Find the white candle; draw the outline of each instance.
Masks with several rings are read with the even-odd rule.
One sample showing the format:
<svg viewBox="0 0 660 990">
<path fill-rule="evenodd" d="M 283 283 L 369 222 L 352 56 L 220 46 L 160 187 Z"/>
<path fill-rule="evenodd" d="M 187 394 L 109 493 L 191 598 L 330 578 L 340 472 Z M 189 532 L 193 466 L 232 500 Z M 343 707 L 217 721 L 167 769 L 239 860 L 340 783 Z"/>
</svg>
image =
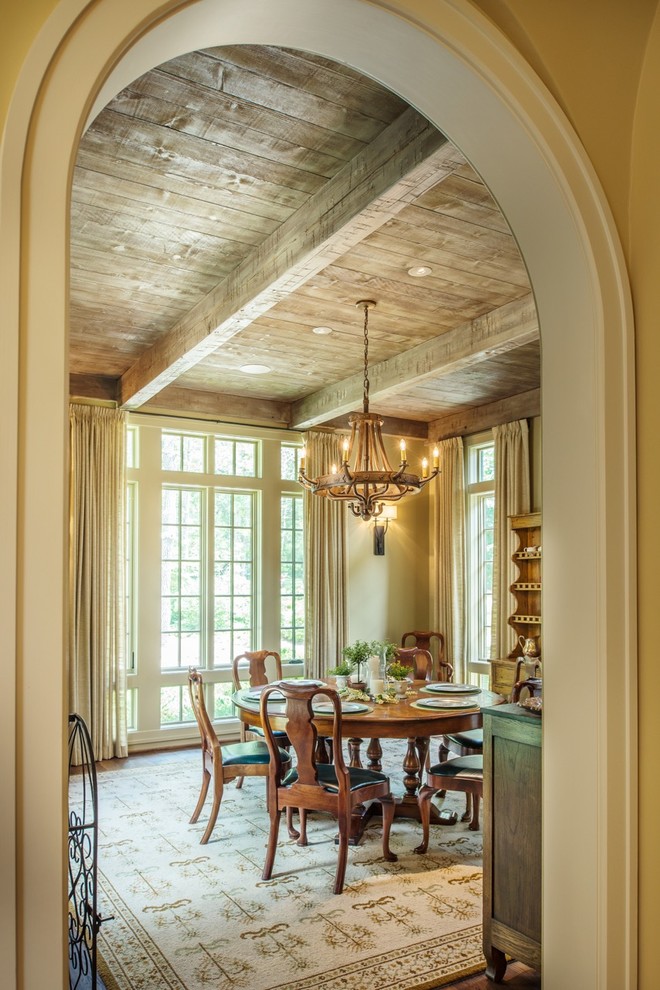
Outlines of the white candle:
<svg viewBox="0 0 660 990">
<path fill-rule="evenodd" d="M 378 678 L 376 678 L 371 681 L 371 692 L 373 696 L 384 693 L 385 688 L 385 684 L 383 680 Z"/>
</svg>

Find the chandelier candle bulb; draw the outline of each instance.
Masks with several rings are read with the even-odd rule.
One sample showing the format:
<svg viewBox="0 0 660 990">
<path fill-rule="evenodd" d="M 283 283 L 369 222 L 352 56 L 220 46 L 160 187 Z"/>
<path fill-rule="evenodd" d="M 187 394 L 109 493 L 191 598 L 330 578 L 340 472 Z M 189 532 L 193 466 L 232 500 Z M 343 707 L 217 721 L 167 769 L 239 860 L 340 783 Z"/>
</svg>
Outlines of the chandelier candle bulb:
<svg viewBox="0 0 660 990">
<path fill-rule="evenodd" d="M 404 439 L 400 440 L 400 444 L 401 460 L 404 464 L 406 460 L 406 443 Z"/>
<path fill-rule="evenodd" d="M 437 470 L 439 465 L 439 450 L 437 446 L 433 449 L 433 466 L 434 470 Z"/>
<path fill-rule="evenodd" d="M 304 446 L 301 451 L 300 459 L 299 464 L 299 472 L 303 472 L 305 467 L 306 453 L 306 449 Z"/>
<path fill-rule="evenodd" d="M 428 476 L 428 458 L 424 457 L 422 460 L 422 477 L 425 478 Z"/>
<path fill-rule="evenodd" d="M 343 456 L 343 462 L 346 463 L 348 462 L 349 452 L 349 443 L 348 439 L 344 439 L 342 446 Z"/>
</svg>

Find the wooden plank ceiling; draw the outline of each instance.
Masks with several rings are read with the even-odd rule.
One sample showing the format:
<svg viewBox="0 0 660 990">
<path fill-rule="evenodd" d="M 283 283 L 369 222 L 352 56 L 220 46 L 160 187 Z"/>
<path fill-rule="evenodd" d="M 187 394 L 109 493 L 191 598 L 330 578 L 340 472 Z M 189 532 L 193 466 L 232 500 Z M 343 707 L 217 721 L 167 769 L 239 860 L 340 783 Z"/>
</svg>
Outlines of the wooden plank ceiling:
<svg viewBox="0 0 660 990">
<path fill-rule="evenodd" d="M 96 117 L 81 140 L 74 174 L 71 215 L 70 387 L 72 395 L 111 398 L 132 409 L 184 412 L 230 421 L 304 428 L 322 424 L 342 425 L 348 412 L 362 406 L 363 316 L 355 301 L 369 297 L 377 302 L 368 319 L 372 408 L 386 415 L 397 432 L 433 438 L 539 412 L 540 369 L 538 324 L 525 268 L 504 217 L 476 172 L 440 132 L 393 94 L 349 68 L 308 53 L 269 47 L 237 46 L 189 53 L 158 67 L 129 85 Z M 267 365 L 269 372 L 252 376 L 241 367 Z M 418 265 L 431 270 L 424 278 L 409 274 Z"/>
</svg>

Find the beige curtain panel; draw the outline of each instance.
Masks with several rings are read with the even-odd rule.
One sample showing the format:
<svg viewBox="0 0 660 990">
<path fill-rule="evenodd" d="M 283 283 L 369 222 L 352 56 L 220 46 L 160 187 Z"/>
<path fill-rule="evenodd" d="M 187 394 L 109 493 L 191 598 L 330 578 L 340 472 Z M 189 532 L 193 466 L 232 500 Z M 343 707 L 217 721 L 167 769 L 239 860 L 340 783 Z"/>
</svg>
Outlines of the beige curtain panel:
<svg viewBox="0 0 660 990">
<path fill-rule="evenodd" d="M 465 659 L 466 620 L 465 613 L 465 479 L 463 442 L 461 437 L 456 437 L 438 443 L 441 471 L 432 488 L 433 508 L 433 628 L 445 634 L 445 657 L 454 665 L 456 681 L 464 681 L 466 676 Z"/>
<path fill-rule="evenodd" d="M 125 431 L 124 414 L 116 409 L 73 403 L 70 407 L 70 449 L 71 463 L 70 486 L 70 612 L 69 679 L 70 708 L 84 719 L 89 728 L 96 760 L 127 756 L 124 569 L 125 509 Z"/>
<path fill-rule="evenodd" d="M 515 644 L 515 632 L 508 623 L 508 619 L 515 609 L 515 600 L 510 591 L 510 586 L 516 579 L 516 568 L 511 559 L 515 548 L 512 536 L 509 516 L 530 511 L 530 472 L 528 424 L 526 419 L 493 427 L 495 446 L 495 514 L 491 659 L 507 657 Z"/>
<path fill-rule="evenodd" d="M 306 637 L 307 673 L 313 677 L 324 677 L 327 670 L 337 664 L 347 640 L 347 607 L 348 585 L 346 514 L 345 506 L 305 491 L 303 496 L 305 531 Z M 341 463 L 340 441 L 335 434 L 313 431 L 306 435 L 306 472 L 310 478 L 330 472 L 332 465 Z"/>
</svg>

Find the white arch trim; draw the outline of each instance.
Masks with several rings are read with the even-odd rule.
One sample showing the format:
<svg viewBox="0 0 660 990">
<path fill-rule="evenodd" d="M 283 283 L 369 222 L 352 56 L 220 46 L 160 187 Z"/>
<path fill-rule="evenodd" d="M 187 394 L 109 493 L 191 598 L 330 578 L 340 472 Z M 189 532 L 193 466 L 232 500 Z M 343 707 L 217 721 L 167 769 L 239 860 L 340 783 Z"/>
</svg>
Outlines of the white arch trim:
<svg viewBox="0 0 660 990">
<path fill-rule="evenodd" d="M 631 306 L 618 238 L 595 175 L 568 123 L 538 79 L 494 27 L 465 0 L 441 0 L 422 9 L 411 0 L 388 4 L 355 0 L 207 0 L 186 4 L 139 0 L 61 0 L 25 64 L 10 111 L 1 160 L 0 289 L 8 309 L 9 355 L 19 387 L 2 392 L 3 447 L 17 474 L 17 515 L 9 520 L 6 546 L 17 545 L 17 583 L 3 602 L 8 628 L 16 628 L 17 727 L 2 757 L 11 776 L 16 752 L 17 799 L 15 824 L 10 805 L 6 822 L 17 838 L 17 965 L 23 990 L 52 985 L 54 959 L 60 959 L 64 986 L 65 627 L 68 190 L 78 136 L 97 98 L 103 103 L 130 79 L 179 52 L 213 44 L 270 43 L 318 51 L 373 75 L 419 108 L 456 142 L 486 180 L 509 220 L 528 266 L 539 310 L 543 348 L 544 645 L 546 714 L 544 718 L 544 986 L 549 990 L 578 986 L 583 990 L 633 990 L 636 984 L 636 831 L 633 367 Z M 578 738 L 579 772 L 569 772 L 565 740 Z M 564 696 L 579 663 L 581 673 L 579 706 Z M 52 742 L 47 751 L 28 728 L 37 723 Z M 26 949 L 27 919 L 39 953 Z M 44 836 L 43 821 L 59 823 Z"/>
</svg>

